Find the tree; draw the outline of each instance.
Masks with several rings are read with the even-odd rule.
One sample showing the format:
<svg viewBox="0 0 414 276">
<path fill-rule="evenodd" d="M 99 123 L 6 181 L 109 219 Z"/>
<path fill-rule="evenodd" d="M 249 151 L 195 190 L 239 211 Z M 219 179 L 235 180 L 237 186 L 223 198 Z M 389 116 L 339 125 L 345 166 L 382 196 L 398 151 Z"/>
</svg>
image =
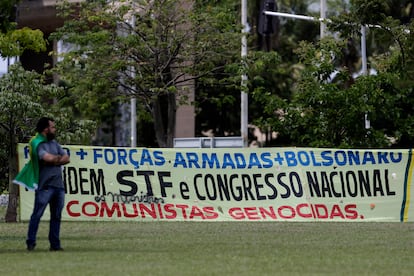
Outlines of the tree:
<svg viewBox="0 0 414 276">
<path fill-rule="evenodd" d="M 273 34 L 264 34 L 260 33 L 259 28 L 260 17 L 262 17 L 263 5 L 265 1 L 262 0 L 248 1 L 249 15 L 249 23 L 251 27 L 249 48 L 247 60 L 248 89 L 249 93 L 249 122 L 258 127 L 266 140 L 258 144 L 261 146 L 265 145 L 270 146 L 275 144 L 280 145 L 288 145 L 289 141 L 283 140 L 280 134 L 276 142 L 274 138 L 275 129 L 270 122 L 281 110 L 285 101 L 290 101 L 302 66 L 299 63 L 298 55 L 294 51 L 298 46 L 300 41 L 317 41 L 319 37 L 319 25 L 314 22 L 302 20 L 287 19 L 283 17 L 273 17 L 276 27 Z M 317 1 L 307 0 L 296 1 L 285 0 L 276 2 L 279 12 L 297 14 L 319 16 L 319 14 L 312 14 L 308 9 L 311 3 Z M 281 101 L 280 105 L 277 101 Z"/>
<path fill-rule="evenodd" d="M 241 79 L 240 54 L 237 50 L 241 48 L 239 37 L 236 41 L 232 41 L 235 52 L 232 54 L 220 55 L 221 48 L 216 48 L 217 53 L 207 57 L 212 64 L 212 67 L 217 68 L 214 72 L 196 79 L 195 87 L 196 129 L 196 136 L 203 136 L 207 135 L 218 136 L 227 136 L 240 135 L 240 87 Z M 217 29 L 226 28 L 231 32 L 236 32 L 241 28 L 237 25 L 240 17 L 240 1 L 227 0 L 211 1 L 198 1 L 198 9 L 207 10 L 215 10 L 210 13 L 217 15 L 214 17 L 225 18 L 225 20 L 215 20 L 216 23 L 223 25 Z M 222 32 L 223 37 L 222 40 L 226 43 L 227 32 Z M 210 34 L 206 33 L 207 39 Z M 231 25 L 227 22 L 233 22 Z"/>
<path fill-rule="evenodd" d="M 60 108 L 58 100 L 63 91 L 54 85 L 45 84 L 43 76 L 33 72 L 25 71 L 19 63 L 10 67 L 7 74 L 0 77 L 0 108 L 2 112 L 0 116 L 0 132 L 4 138 L 0 143 L 1 176 L 5 179 L 0 184 L 0 192 L 6 189 L 8 183 L 9 202 L 6 214 L 6 222 L 13 222 L 17 220 L 18 187 L 11 182 L 17 173 L 17 143 L 27 141 L 34 131 L 33 127 L 40 116 L 49 115 L 55 117 L 58 123 L 69 132 L 61 134 L 62 142 L 79 141 L 89 136 L 94 126 L 93 122 L 86 120 L 74 120 L 70 108 Z M 46 42 L 41 31 L 27 28 L 16 29 L 15 17 L 17 0 L 1 1 L 0 8 L 0 57 L 17 57 L 22 55 L 24 51 L 29 50 L 39 52 L 46 50 Z"/>
<path fill-rule="evenodd" d="M 14 28 L 14 22 L 16 18 L 16 6 L 18 2 L 17 0 L 5 0 L 0 3 L 0 31 L 1 33 L 5 33 L 10 30 Z"/>
<path fill-rule="evenodd" d="M 19 56 L 26 50 L 32 50 L 36 52 L 46 50 L 46 42 L 43 37 L 43 33 L 39 30 L 33 30 L 27 27 L 19 29 L 16 29 L 16 24 L 15 20 L 16 14 L 16 7 L 19 1 L 17 0 L 3 0 L 0 4 L 0 56 L 5 57 L 10 57 Z"/>
<path fill-rule="evenodd" d="M 204 79 L 228 65 L 216 61 L 225 60 L 238 54 L 240 31 L 232 18 L 211 5 L 207 10 L 202 3 L 190 5 L 190 1 L 161 0 L 130 2 L 87 1 L 80 4 L 80 8 L 64 6 L 62 15 L 65 19 L 65 25 L 51 37 L 76 45 L 72 50 L 62 55 L 63 60 L 58 65 L 57 70 L 63 81 L 68 82 L 70 93 L 80 100 L 79 104 L 86 104 L 81 97 L 94 98 L 97 95 L 103 94 L 107 98 L 119 98 L 124 101 L 134 96 L 150 115 L 153 121 L 157 142 L 160 147 L 171 147 L 175 128 L 175 114 L 177 102 L 184 99 L 179 98 L 180 92 L 192 89 L 194 80 Z"/>
<path fill-rule="evenodd" d="M 2 153 L 7 154 L 8 158 L 9 194 L 9 204 L 7 209 L 6 222 L 12 222 L 16 221 L 16 213 L 18 189 L 16 185 L 11 183 L 17 173 L 17 142 L 27 142 L 30 137 L 34 134 L 34 126 L 41 116 L 50 116 L 55 118 L 60 127 L 63 131 L 59 135 L 61 142 L 74 142 L 89 141 L 88 137 L 94 125 L 91 121 L 74 120 L 71 114 L 70 108 L 64 108 L 60 106 L 56 100 L 63 94 L 62 89 L 52 84 L 44 84 L 43 76 L 33 71 L 25 71 L 20 64 L 15 64 L 10 67 L 9 72 L 0 78 L 0 107 L 2 111 L 0 115 L 0 132 L 4 134 L 3 145 L 7 146 Z"/>
<path fill-rule="evenodd" d="M 296 52 L 300 58 L 302 70 L 294 87 L 292 97 L 288 100 L 273 95 L 260 99 L 267 109 L 267 116 L 259 122 L 264 125 L 271 125 L 273 130 L 278 131 L 280 140 L 297 146 L 334 147 L 355 147 L 359 148 L 376 147 L 409 147 L 413 141 L 413 83 L 412 79 L 413 61 L 412 49 L 413 45 L 412 24 L 402 25 L 400 21 L 387 15 L 388 8 L 383 1 L 355 0 L 349 13 L 339 16 L 331 26 L 331 30 L 337 31 L 341 39 L 327 38 L 316 43 L 303 42 Z M 370 33 L 375 34 L 376 43 L 382 47 L 371 50 L 370 65 L 378 72 L 374 75 L 369 75 L 354 77 L 352 68 L 344 61 L 344 54 L 350 38 L 359 36 L 360 24 L 371 24 Z M 365 116 L 369 117 L 370 125 L 365 126 Z"/>
<path fill-rule="evenodd" d="M 1 2 L 0 7 L 0 57 L 7 57 L 20 56 L 26 48 L 36 51 L 46 50 L 46 43 L 41 32 L 37 30 L 32 30 L 28 28 L 17 30 L 15 20 L 17 0 L 7 0 Z M 16 217 L 17 197 L 18 189 L 11 183 L 10 179 L 14 176 L 17 169 L 17 165 L 14 147 L 14 140 L 12 140 L 14 135 L 13 130 L 13 125 L 7 124 L 11 122 L 1 120 L 5 117 L 4 112 L 8 109 L 2 109 L 2 113 L 0 121 L 0 131 L 8 139 L 3 139 L 0 143 L 0 159 L 2 166 L 1 174 L 0 191 L 1 193 L 9 183 L 9 203 L 6 217 L 6 221 L 15 221 Z M 3 92 L 1 92 L 2 108 L 10 99 L 6 97 L 3 103 Z M 6 84 L 0 86 L 1 91 L 9 89 Z M 8 177 L 9 181 L 6 180 Z"/>
</svg>

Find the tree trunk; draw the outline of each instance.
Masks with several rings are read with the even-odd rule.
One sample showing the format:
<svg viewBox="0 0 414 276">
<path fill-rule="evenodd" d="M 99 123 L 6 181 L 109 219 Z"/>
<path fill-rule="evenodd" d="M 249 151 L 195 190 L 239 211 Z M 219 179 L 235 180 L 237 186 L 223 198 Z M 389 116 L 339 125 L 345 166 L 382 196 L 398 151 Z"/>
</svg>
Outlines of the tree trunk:
<svg viewBox="0 0 414 276">
<path fill-rule="evenodd" d="M 163 148 L 167 147 L 166 135 L 163 119 L 161 108 L 160 97 L 158 96 L 157 98 L 153 100 L 152 105 L 152 116 L 154 120 L 154 128 L 156 137 L 158 144 L 159 147 Z"/>
<path fill-rule="evenodd" d="M 6 213 L 5 220 L 7 222 L 17 222 L 17 211 L 18 199 L 18 195 L 19 189 L 17 185 L 11 183 L 9 186 L 10 193 L 9 194 L 9 199 Z"/>
<path fill-rule="evenodd" d="M 169 93 L 164 97 L 166 98 L 158 96 L 153 102 L 152 105 L 152 114 L 154 121 L 154 127 L 157 140 L 159 147 L 164 148 L 173 147 L 173 139 L 175 134 L 176 114 L 176 97 L 175 93 Z M 165 103 L 167 107 L 167 111 L 163 113 L 162 107 Z M 164 101 L 162 105 L 161 101 Z M 167 124 L 163 123 L 167 121 Z"/>
<path fill-rule="evenodd" d="M 6 213 L 5 220 L 7 222 L 17 222 L 17 210 L 19 191 L 19 187 L 16 185 L 12 183 L 12 181 L 15 177 L 17 173 L 18 164 L 17 163 L 17 148 L 15 143 L 11 142 L 12 145 L 9 150 L 9 199 Z M 14 142 L 14 139 L 10 140 Z"/>
<path fill-rule="evenodd" d="M 170 93 L 167 95 L 168 105 L 168 112 L 167 117 L 168 115 L 167 121 L 168 119 L 167 130 L 167 138 L 166 136 L 167 147 L 172 148 L 173 146 L 173 140 L 175 135 L 176 117 L 176 97 L 175 93 Z"/>
</svg>

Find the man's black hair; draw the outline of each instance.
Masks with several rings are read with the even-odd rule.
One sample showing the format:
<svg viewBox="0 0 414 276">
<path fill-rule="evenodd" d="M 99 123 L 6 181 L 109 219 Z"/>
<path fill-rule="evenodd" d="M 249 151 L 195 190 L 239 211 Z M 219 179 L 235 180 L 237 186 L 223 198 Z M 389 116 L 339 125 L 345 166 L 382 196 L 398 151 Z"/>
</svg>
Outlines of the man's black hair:
<svg viewBox="0 0 414 276">
<path fill-rule="evenodd" d="M 52 118 L 47 117 L 43 117 L 41 118 L 40 118 L 36 126 L 36 131 L 40 133 L 44 130 L 44 129 L 49 127 L 49 121 L 55 122 L 54 121 Z"/>
</svg>

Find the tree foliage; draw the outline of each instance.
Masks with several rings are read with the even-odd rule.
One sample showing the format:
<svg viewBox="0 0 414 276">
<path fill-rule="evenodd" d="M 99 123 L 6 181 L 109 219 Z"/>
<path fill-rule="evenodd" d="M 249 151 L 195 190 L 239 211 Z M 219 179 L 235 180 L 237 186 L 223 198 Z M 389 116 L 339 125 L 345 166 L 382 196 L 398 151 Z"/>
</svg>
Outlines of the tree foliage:
<svg viewBox="0 0 414 276">
<path fill-rule="evenodd" d="M 413 140 L 413 130 L 414 102 L 412 74 L 413 62 L 412 47 L 414 40 L 412 23 L 403 25 L 401 19 L 390 15 L 391 6 L 385 1 L 357 0 L 352 2 L 350 10 L 334 19 L 330 27 L 336 34 L 335 38 L 329 37 L 318 42 L 302 42 L 296 51 L 300 60 L 297 68 L 301 68 L 297 80 L 292 87 L 292 95 L 290 99 L 268 92 L 266 96 L 254 96 L 263 103 L 267 115 L 257 121 L 263 128 L 271 126 L 272 130 L 278 132 L 278 144 L 321 147 L 353 147 L 362 148 L 385 147 L 411 147 Z M 382 47 L 368 48 L 370 55 L 369 62 L 370 68 L 375 70 L 376 74 L 357 75 L 352 66 L 358 66 L 358 58 L 352 62 L 346 62 L 350 42 L 359 42 L 361 24 L 368 24 L 371 42 L 375 38 L 375 44 Z M 262 86 L 262 90 L 271 91 L 267 86 Z"/>
<path fill-rule="evenodd" d="M 59 76 L 67 83 L 70 93 L 76 100 L 79 110 L 83 110 L 82 106 L 89 108 L 91 103 L 84 100 L 94 98 L 98 95 L 104 95 L 98 103 L 98 108 L 103 110 L 105 105 L 111 105 L 111 99 L 117 98 L 123 101 L 135 96 L 142 107 L 151 114 L 159 147 L 171 146 L 175 128 L 175 111 L 180 100 L 179 96 L 191 89 L 194 80 L 204 78 L 226 66 L 222 61 L 235 54 L 239 41 L 239 31 L 224 12 L 218 10 L 212 5 L 207 10 L 198 5 L 188 6 L 190 2 L 184 1 L 160 0 L 162 1 L 83 1 L 78 8 L 69 5 L 63 7 L 62 14 L 65 18 L 65 24 L 53 37 L 75 45 L 72 50 L 62 55 L 62 61 L 58 66 Z"/>
<path fill-rule="evenodd" d="M 17 173 L 17 143 L 22 143 L 27 142 L 35 133 L 35 126 L 39 118 L 43 116 L 49 116 L 55 118 L 59 128 L 58 139 L 63 143 L 81 143 L 90 140 L 91 133 L 95 126 L 93 122 L 85 120 L 78 120 L 74 118 L 70 108 L 63 107 L 59 105 L 59 99 L 64 95 L 62 89 L 53 84 L 45 84 L 44 80 L 44 76 L 32 71 L 25 71 L 21 65 L 17 63 L 10 66 L 9 72 L 0 77 L 0 108 L 2 112 L 0 115 L 0 132 L 3 138 L 1 142 L 0 158 L 3 165 L 2 178 L 3 180 L 0 186 L 0 191 L 6 190 L 8 183 L 8 190 L 10 194 L 9 200 L 9 204 L 6 217 L 6 221 L 16 221 L 17 191 L 17 186 L 12 184 L 12 180 Z M 8 175 L 8 181 L 3 177 Z"/>
<path fill-rule="evenodd" d="M 46 50 L 46 42 L 43 37 L 43 33 L 39 30 L 35 30 L 25 27 L 20 29 L 16 29 L 17 25 L 15 21 L 16 17 L 16 7 L 18 3 L 18 0 L 2 0 L 0 4 L 0 56 L 5 57 L 9 57 L 20 56 L 26 50 L 32 50 L 37 52 Z"/>
<path fill-rule="evenodd" d="M 15 27 L 16 7 L 18 0 L 4 0 L 0 2 L 0 33 L 5 33 Z"/>
<path fill-rule="evenodd" d="M 25 50 L 32 50 L 36 52 L 46 51 L 46 42 L 43 37 L 43 33 L 39 30 L 33 30 L 29 28 L 25 27 L 17 30 L 9 31 L 4 34 L 0 33 L 0 52 L 1 56 L 5 57 L 9 57 L 18 56 L 22 55 Z"/>
<path fill-rule="evenodd" d="M 18 62 L 8 68 L 8 72 L 0 77 L 0 120 L 0 132 L 3 138 L 0 142 L 0 193 L 7 189 L 9 193 L 9 203 L 6 216 L 6 221 L 13 222 L 17 220 L 17 202 L 18 188 L 11 183 L 17 172 L 17 143 L 26 142 L 34 133 L 34 126 L 41 115 L 54 117 L 61 128 L 67 130 L 60 133 L 59 138 L 64 143 L 74 142 L 79 143 L 90 140 L 90 133 L 95 127 L 93 122 L 86 120 L 76 120 L 70 108 L 60 106 L 59 101 L 64 95 L 63 90 L 52 84 L 46 84 L 44 76 L 34 72 L 25 70 Z M 16 29 L 15 14 L 18 1 L 8 0 L 0 2 L 0 56 L 5 57 L 21 56 L 26 49 L 37 52 L 46 51 L 46 42 L 41 31 L 27 28 Z"/>
</svg>

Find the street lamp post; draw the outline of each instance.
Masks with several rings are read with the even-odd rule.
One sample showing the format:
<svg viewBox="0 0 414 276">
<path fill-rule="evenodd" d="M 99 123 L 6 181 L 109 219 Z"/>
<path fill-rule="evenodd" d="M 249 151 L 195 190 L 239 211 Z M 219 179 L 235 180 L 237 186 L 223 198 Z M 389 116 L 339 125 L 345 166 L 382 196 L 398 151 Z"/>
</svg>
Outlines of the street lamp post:
<svg viewBox="0 0 414 276">
<path fill-rule="evenodd" d="M 245 72 L 241 78 L 241 118 L 241 136 L 243 140 L 243 146 L 246 147 L 248 146 L 248 105 L 247 84 L 247 76 Z M 241 57 L 243 64 L 245 58 L 247 55 L 247 34 L 248 30 L 247 21 L 247 0 L 241 0 L 241 22 L 243 27 L 242 32 L 243 34 L 241 40 Z"/>
<path fill-rule="evenodd" d="M 134 95 L 130 100 L 130 107 L 131 115 L 130 113 L 131 119 L 131 146 L 132 148 L 136 147 L 137 138 L 136 127 L 136 98 Z M 131 65 L 131 78 L 133 82 L 135 79 L 135 67 Z M 132 15 L 131 22 L 132 31 L 134 31 L 135 25 L 135 15 Z M 133 85 L 132 89 L 135 90 L 135 88 Z"/>
<path fill-rule="evenodd" d="M 321 0 L 320 3 L 320 20 L 321 18 L 320 27 L 320 36 L 321 40 L 325 35 L 326 31 L 326 25 L 324 21 L 326 17 L 326 11 L 327 9 L 326 0 Z"/>
</svg>

